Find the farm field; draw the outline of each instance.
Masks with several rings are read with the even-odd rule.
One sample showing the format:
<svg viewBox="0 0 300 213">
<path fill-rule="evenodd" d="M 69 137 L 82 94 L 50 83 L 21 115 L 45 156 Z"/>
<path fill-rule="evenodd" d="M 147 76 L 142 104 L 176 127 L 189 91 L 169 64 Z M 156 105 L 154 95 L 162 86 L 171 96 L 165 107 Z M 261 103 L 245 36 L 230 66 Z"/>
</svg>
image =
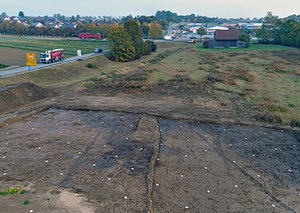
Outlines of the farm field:
<svg viewBox="0 0 300 213">
<path fill-rule="evenodd" d="M 14 65 L 25 66 L 27 62 L 26 55 L 26 53 L 30 52 L 35 53 L 38 62 L 40 52 L 31 51 L 19 49 L 14 48 L 0 47 L 0 64 L 3 64 L 11 66 Z"/>
<path fill-rule="evenodd" d="M 49 50 L 61 48 L 65 49 L 65 54 L 68 56 L 73 56 L 77 55 L 77 50 L 81 50 L 82 54 L 91 53 L 96 47 L 100 47 L 105 48 L 109 45 L 107 41 L 87 40 L 80 40 L 75 38 L 73 39 L 65 38 L 67 39 L 61 38 L 56 38 L 30 37 L 22 37 L 14 36 L 0 35 L 0 47 L 14 48 L 19 49 L 38 52 L 39 53 Z"/>
</svg>

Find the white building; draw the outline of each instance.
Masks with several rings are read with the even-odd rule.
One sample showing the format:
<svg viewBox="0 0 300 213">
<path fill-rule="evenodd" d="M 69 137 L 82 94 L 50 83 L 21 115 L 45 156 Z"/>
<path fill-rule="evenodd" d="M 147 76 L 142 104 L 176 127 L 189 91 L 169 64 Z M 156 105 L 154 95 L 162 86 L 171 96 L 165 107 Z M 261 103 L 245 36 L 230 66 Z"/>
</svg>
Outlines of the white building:
<svg viewBox="0 0 300 213">
<path fill-rule="evenodd" d="M 230 28 L 226 27 L 215 26 L 213 27 L 207 27 L 206 31 L 207 33 L 207 34 L 211 35 L 215 33 L 216 30 L 227 30 Z"/>
<path fill-rule="evenodd" d="M 36 23 L 32 23 L 32 25 L 38 28 L 44 27 L 44 25 L 42 23 L 38 22 Z"/>
</svg>

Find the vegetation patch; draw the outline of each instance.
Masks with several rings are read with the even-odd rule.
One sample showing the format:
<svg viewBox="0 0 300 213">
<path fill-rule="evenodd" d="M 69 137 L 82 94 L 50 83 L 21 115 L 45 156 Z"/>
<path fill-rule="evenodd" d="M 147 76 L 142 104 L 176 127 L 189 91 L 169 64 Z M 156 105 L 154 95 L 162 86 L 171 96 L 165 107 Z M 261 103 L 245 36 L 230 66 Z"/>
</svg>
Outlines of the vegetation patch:
<svg viewBox="0 0 300 213">
<path fill-rule="evenodd" d="M 149 74 L 152 73 L 152 70 L 141 70 L 143 71 L 129 73 L 127 74 L 118 74 L 116 71 L 108 74 L 104 73 L 100 73 L 100 77 L 96 77 L 89 79 L 85 82 L 85 86 L 89 88 L 93 88 L 101 86 L 102 87 L 118 89 L 127 88 L 140 88 L 144 86 Z"/>
<path fill-rule="evenodd" d="M 167 50 L 162 53 L 157 54 L 155 57 L 155 58 L 149 60 L 148 62 L 152 64 L 157 64 L 157 63 L 171 55 L 173 53 L 169 50 Z"/>
<path fill-rule="evenodd" d="M 264 50 L 286 50 L 293 49 L 293 47 L 283 46 L 284 45 L 266 44 L 250 44 L 248 48 L 244 49 L 246 48 L 204 48 L 203 45 L 199 45 L 197 46 L 197 50 L 201 51 L 210 52 L 217 52 L 230 51 L 234 52 L 239 51 L 237 52 L 243 51 L 247 51 Z"/>
<path fill-rule="evenodd" d="M 10 66 L 4 64 L 0 64 L 0 69 L 2 69 Z"/>
<path fill-rule="evenodd" d="M 29 200 L 24 200 L 23 203 L 23 205 L 27 205 L 31 203 L 30 202 Z"/>
<path fill-rule="evenodd" d="M 1 196 L 10 195 L 14 194 L 20 191 L 21 189 L 22 188 L 17 186 L 13 186 L 7 189 L 1 190 L 0 193 Z"/>
<path fill-rule="evenodd" d="M 85 66 L 88 68 L 92 69 L 96 69 L 97 67 L 95 64 L 89 63 Z"/>
</svg>

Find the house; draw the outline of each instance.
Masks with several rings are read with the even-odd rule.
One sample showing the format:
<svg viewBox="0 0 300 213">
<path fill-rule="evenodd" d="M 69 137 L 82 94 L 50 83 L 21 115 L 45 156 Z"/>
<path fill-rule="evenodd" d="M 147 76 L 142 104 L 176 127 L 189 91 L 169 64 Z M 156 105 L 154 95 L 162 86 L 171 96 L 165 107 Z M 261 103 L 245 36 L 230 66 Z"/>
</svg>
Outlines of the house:
<svg viewBox="0 0 300 213">
<path fill-rule="evenodd" d="M 34 22 L 36 23 L 32 23 L 32 25 L 38 28 L 44 27 L 44 25 L 43 24 L 39 22 Z"/>
<path fill-rule="evenodd" d="M 14 22 L 21 23 L 20 19 L 18 17 L 14 17 L 16 18 L 13 18 L 12 22 Z"/>
<path fill-rule="evenodd" d="M 50 27 L 57 29 L 61 27 L 57 24 L 53 23 L 48 25 L 50 26 L 48 27 Z"/>
<path fill-rule="evenodd" d="M 208 27 L 207 26 L 206 31 L 208 35 L 213 35 L 214 34 L 216 30 L 228 30 L 229 28 L 228 27 L 214 26 L 212 27 Z"/>
<path fill-rule="evenodd" d="M 196 34 L 198 29 L 203 27 L 203 25 L 199 23 L 194 23 L 196 24 L 189 24 L 185 27 L 188 29 L 190 30 L 188 31 L 195 33 Z"/>
<path fill-rule="evenodd" d="M 76 28 L 77 27 L 77 23 L 73 23 L 69 24 L 64 24 L 60 27 L 65 28 L 65 27 Z"/>
<path fill-rule="evenodd" d="M 247 47 L 247 43 L 242 41 L 239 41 L 239 31 L 236 29 L 231 29 L 229 30 L 216 30 L 214 35 L 214 39 L 210 40 L 204 42 L 203 45 L 206 48 L 245 48 Z"/>
<path fill-rule="evenodd" d="M 263 24 L 264 23 L 250 23 L 252 24 L 247 24 L 245 28 L 248 30 L 250 30 L 261 29 Z"/>
</svg>

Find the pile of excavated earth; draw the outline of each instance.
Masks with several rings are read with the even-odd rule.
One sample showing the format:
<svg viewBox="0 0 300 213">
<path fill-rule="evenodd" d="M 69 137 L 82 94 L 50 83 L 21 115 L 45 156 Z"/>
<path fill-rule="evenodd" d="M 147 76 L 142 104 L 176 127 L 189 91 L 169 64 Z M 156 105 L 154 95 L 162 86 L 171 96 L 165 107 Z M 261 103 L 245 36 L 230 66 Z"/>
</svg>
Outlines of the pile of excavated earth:
<svg viewBox="0 0 300 213">
<path fill-rule="evenodd" d="M 215 111 L 204 107 L 193 107 L 175 101 L 119 97 L 79 96 L 55 97 L 47 90 L 32 84 L 9 85 L 0 89 L 0 191 L 15 186 L 21 187 L 19 193 L 0 196 L 0 206 L 1 212 L 164 212 L 300 212 L 300 132 L 291 128 L 274 124 L 258 123 L 233 116 L 231 112 L 224 110 Z"/>
</svg>

